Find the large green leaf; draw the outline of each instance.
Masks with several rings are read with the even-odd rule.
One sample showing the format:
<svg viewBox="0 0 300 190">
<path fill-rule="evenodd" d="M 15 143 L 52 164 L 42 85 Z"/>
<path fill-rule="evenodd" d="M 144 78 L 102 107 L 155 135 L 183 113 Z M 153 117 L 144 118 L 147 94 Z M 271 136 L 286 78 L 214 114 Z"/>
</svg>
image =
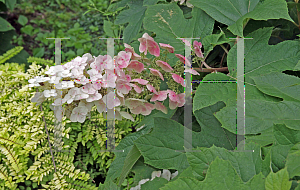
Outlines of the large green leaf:
<svg viewBox="0 0 300 190">
<path fill-rule="evenodd" d="M 221 127 L 221 124 L 214 115 L 215 111 L 216 113 L 226 105 L 222 102 L 220 101 L 215 104 L 208 107 L 203 108 L 203 109 L 195 111 L 194 114 L 198 122 L 198 125 L 202 126 L 201 127 L 201 133 L 205 139 L 207 143 L 206 147 L 210 147 L 213 145 L 220 147 L 223 147 L 229 150 L 233 150 L 236 146 L 236 134 L 229 132 L 228 130 Z M 196 100 L 195 98 L 194 101 Z"/>
<path fill-rule="evenodd" d="M 159 4 L 151 6 L 148 6 L 147 10 L 145 14 L 144 23 L 144 28 L 148 30 L 156 33 L 155 39 L 157 42 L 169 44 L 175 48 L 175 53 L 183 54 L 185 46 L 181 40 L 175 38 L 202 38 L 196 41 L 201 41 L 206 36 L 212 34 L 214 24 L 214 20 L 203 11 L 200 9 L 195 7 L 192 11 L 192 19 L 185 19 L 182 10 L 178 7 L 176 3 L 171 3 L 169 4 Z M 171 59 L 169 65 L 174 66 L 178 58 L 174 57 L 175 56 L 169 53 Z"/>
<path fill-rule="evenodd" d="M 9 22 L 7 22 L 4 18 L 0 17 L 0 32 L 5 32 L 10 30 L 14 30 L 14 29 Z"/>
<path fill-rule="evenodd" d="M 285 168 L 276 173 L 271 172 L 267 177 L 265 183 L 265 189 L 268 190 L 290 190 L 291 184 L 292 186 L 292 181 L 289 181 L 289 175 L 286 168 Z"/>
<path fill-rule="evenodd" d="M 288 128 L 284 125 L 280 124 L 282 125 L 274 125 L 274 129 L 273 130 L 274 136 L 276 140 L 276 144 L 285 145 L 294 145 L 300 142 L 300 132 L 299 130 L 295 130 Z"/>
<path fill-rule="evenodd" d="M 207 56 L 209 52 L 212 51 L 215 46 L 218 45 L 226 43 L 229 43 L 231 40 L 226 37 L 225 33 L 221 30 L 222 31 L 218 34 L 212 34 L 207 36 L 203 39 L 202 44 L 204 47 L 204 51 Z"/>
<path fill-rule="evenodd" d="M 190 3 L 199 8 L 203 10 L 209 15 L 217 21 L 220 22 L 229 26 L 233 24 L 240 18 L 244 15 L 251 11 L 256 7 L 259 2 L 259 0 L 191 0 Z"/>
<path fill-rule="evenodd" d="M 273 145 L 271 149 L 271 161 L 272 161 L 271 165 L 273 172 L 276 172 L 285 167 L 285 162 L 288 155 L 290 148 L 294 145 L 283 145 L 277 144 L 279 145 Z"/>
<path fill-rule="evenodd" d="M 17 1 L 18 0 L 4 0 L 6 1 L 6 5 L 9 9 L 13 10 Z"/>
<path fill-rule="evenodd" d="M 145 128 L 135 133 L 130 134 L 123 139 L 121 141 L 117 147 L 114 149 L 119 150 L 124 150 L 124 152 L 115 152 L 116 156 L 115 160 L 112 163 L 109 170 L 105 181 L 111 181 L 120 176 L 127 156 L 133 147 L 134 145 L 133 141 L 137 139 L 142 135 L 149 132 L 149 128 L 145 127 Z"/>
<path fill-rule="evenodd" d="M 271 128 L 275 124 L 285 124 L 288 128 L 299 130 L 300 120 L 298 116 L 300 112 L 300 106 L 299 101 L 277 101 L 279 99 L 263 93 L 256 87 L 252 78 L 258 76 L 265 75 L 266 73 L 279 72 L 286 70 L 292 70 L 298 62 L 300 58 L 300 41 L 287 41 L 271 46 L 267 45 L 271 34 L 271 28 L 264 28 L 255 31 L 248 35 L 254 38 L 245 42 L 245 92 L 246 99 L 245 104 L 246 116 L 245 127 L 245 134 L 256 134 Z M 236 132 L 236 83 L 203 83 L 199 85 L 194 98 L 193 108 L 194 114 L 195 111 L 214 104 L 219 101 L 223 101 L 227 106 L 215 114 L 218 120 L 222 123 L 222 127 L 233 133 Z M 236 61 L 237 49 L 236 45 L 229 51 L 228 58 L 229 76 L 222 74 L 209 74 L 202 80 L 223 80 L 228 81 L 236 77 Z M 284 97 L 277 92 L 274 95 L 274 90 L 269 94 L 287 98 L 287 96 L 295 96 L 293 91 L 297 91 L 297 88 L 290 92 L 286 92 Z M 291 86 L 289 80 L 287 85 Z M 243 135 L 240 131 L 237 133 Z"/>
<path fill-rule="evenodd" d="M 234 34 L 243 37 L 243 29 L 246 24 L 250 19 L 259 20 L 278 19 L 282 18 L 293 22 L 288 13 L 287 5 L 284 0 L 266 0 L 262 3 L 259 2 L 259 0 L 220 0 L 222 1 L 216 0 L 191 0 L 191 3 L 195 6 L 200 8 L 210 15 L 213 18 L 219 22 L 223 23 L 229 26 L 228 29 Z"/>
<path fill-rule="evenodd" d="M 240 190 L 247 190 L 251 189 L 254 190 L 259 189 L 263 189 L 264 185 L 264 176 L 260 173 L 256 175 L 250 180 L 246 183 L 243 182 L 234 169 L 229 161 L 220 159 L 218 156 L 211 164 L 208 170 L 205 180 L 201 182 L 193 178 L 183 177 L 176 180 L 167 184 L 159 190 L 177 190 L 181 189 L 190 190 L 194 190 L 198 189 L 205 190 L 219 189 L 226 190 L 231 190 L 235 189 Z"/>
<path fill-rule="evenodd" d="M 151 181 L 147 181 L 146 183 L 141 185 L 141 189 L 146 190 L 151 190 L 158 189 L 168 183 L 168 180 L 164 178 L 160 177 L 157 177 L 155 178 Z"/>
<path fill-rule="evenodd" d="M 263 101 L 265 100 L 246 99 L 245 104 L 246 110 L 245 121 L 246 125 L 245 130 L 245 134 L 256 134 L 273 126 L 273 124 L 284 124 L 288 127 L 292 129 L 300 130 L 300 117 L 299 119 L 300 102 L 287 101 L 277 102 Z M 222 126 L 231 132 L 236 132 L 236 104 L 229 103 L 225 108 L 215 114 L 216 118 L 222 123 Z M 241 136 L 243 134 L 238 132 Z"/>
<path fill-rule="evenodd" d="M 162 169 L 175 169 L 181 172 L 189 166 L 185 153 L 180 152 L 184 150 L 184 126 L 183 126 L 175 121 L 166 118 L 156 117 L 154 120 L 154 126 L 153 131 L 149 134 L 144 135 L 135 141 L 134 143 L 140 151 L 144 158 L 146 163 L 151 165 L 154 167 Z M 205 136 L 200 133 L 194 132 L 192 130 L 192 147 L 198 147 L 196 146 L 207 147 L 208 145 Z"/>
<path fill-rule="evenodd" d="M 165 185 L 164 187 L 160 188 L 160 190 L 182 190 L 180 189 L 188 190 L 192 190 L 201 189 L 202 186 L 200 186 L 201 184 L 201 182 L 194 178 L 190 177 L 182 177 L 180 178 L 179 178 L 173 182 L 171 182 Z"/>
<path fill-rule="evenodd" d="M 273 128 L 269 128 L 264 131 L 260 131 L 262 132 L 258 135 L 250 135 L 246 136 L 246 144 L 250 142 L 254 142 L 260 145 L 261 146 L 265 146 L 273 143 L 275 140 L 273 133 Z"/>
<path fill-rule="evenodd" d="M 123 34 L 124 36 L 124 42 L 126 43 L 130 43 L 133 38 L 137 35 L 141 28 L 144 16 L 145 16 L 145 12 L 147 8 L 143 6 L 143 0 L 135 0 L 128 3 L 130 9 L 122 11 L 117 17 L 115 21 L 115 25 L 129 23 L 125 29 Z"/>
<path fill-rule="evenodd" d="M 286 166 L 289 173 L 290 178 L 293 178 L 295 176 L 300 176 L 300 161 L 299 163 L 300 155 L 300 142 L 298 141 L 289 151 L 289 153 L 286 160 Z"/>
<path fill-rule="evenodd" d="M 268 27 L 256 30 L 245 37 L 250 37 L 254 39 L 245 40 L 244 44 L 245 64 L 245 82 L 249 83 L 254 84 L 253 80 L 249 77 L 253 76 L 257 76 L 272 72 L 281 72 L 287 70 L 293 70 L 297 64 L 300 58 L 300 41 L 298 40 L 292 41 L 290 40 L 282 42 L 276 45 L 267 45 L 272 32 L 272 28 Z M 229 52 L 227 61 L 229 71 L 231 77 L 236 77 L 237 57 L 237 44 L 231 48 Z"/>
<path fill-rule="evenodd" d="M 186 152 L 188 160 L 190 165 L 197 175 L 197 179 L 201 180 L 206 175 L 204 175 L 212 162 L 217 157 L 221 158 L 221 159 L 230 161 L 230 162 L 237 172 L 237 173 L 245 183 L 246 182 L 249 181 L 252 177 L 261 172 L 267 175 L 270 171 L 270 167 L 265 171 L 262 170 L 263 161 L 260 155 L 260 146 L 253 144 L 247 144 L 247 150 L 254 150 L 254 152 L 229 152 L 223 148 L 219 148 L 214 146 L 210 148 L 199 148 L 194 150 L 201 150 L 201 152 Z M 267 164 L 270 166 L 270 163 Z"/>
<path fill-rule="evenodd" d="M 250 78 L 254 79 L 256 86 L 259 90 L 266 94 L 283 98 L 284 100 L 295 101 L 300 101 L 299 91 L 300 79 L 297 77 L 276 72 L 274 73 L 270 73 L 263 75 L 256 76 Z"/>
<path fill-rule="evenodd" d="M 136 126 L 138 128 L 142 126 L 145 126 L 142 129 L 134 133 L 127 136 L 123 139 L 122 139 L 120 143 L 116 148 L 116 150 L 124 150 L 124 152 L 116 152 L 116 158 L 112 163 L 110 168 L 108 172 L 106 180 L 113 180 L 121 175 L 121 169 L 119 169 L 125 167 L 124 163 L 129 152 L 133 147 L 134 143 L 132 142 L 134 141 L 143 135 L 149 133 L 149 132 L 154 126 L 154 118 L 158 117 L 167 118 L 171 118 L 175 112 L 177 110 L 175 109 L 173 110 L 169 109 L 169 103 L 168 98 L 164 103 L 168 110 L 168 113 L 166 114 L 158 110 L 153 110 L 150 115 L 146 116 L 139 124 L 140 125 Z"/>
<path fill-rule="evenodd" d="M 245 24 L 245 20 L 246 22 L 250 19 L 259 20 L 280 19 L 285 19 L 294 22 L 288 13 L 287 5 L 285 0 L 265 0 L 262 4 L 258 4 L 254 9 L 254 10 L 246 14 L 242 17 L 234 24 L 228 27 L 229 30 L 234 34 L 243 37 L 243 27 Z"/>
<path fill-rule="evenodd" d="M 116 29 L 112 29 L 113 25 L 113 23 L 109 21 L 105 20 L 104 21 L 103 28 L 106 35 L 108 35 L 108 36 L 113 38 L 117 36 L 118 34 L 118 30 Z"/>
<path fill-rule="evenodd" d="M 136 162 L 131 171 L 135 173 L 133 186 L 137 185 L 140 180 L 144 179 L 151 178 L 151 175 L 153 171 L 156 171 L 156 169 L 144 163 L 144 161 L 143 157 L 139 157 L 141 158 Z"/>
<path fill-rule="evenodd" d="M 119 186 L 121 186 L 121 185 L 129 172 L 133 166 L 137 161 L 141 155 L 140 151 L 139 151 L 135 145 L 134 144 L 131 150 L 130 150 L 125 159 L 124 165 L 122 169 L 120 177 L 118 181 Z"/>
<path fill-rule="evenodd" d="M 292 178 L 295 176 L 300 176 L 300 161 L 299 163 L 300 157 L 300 150 L 297 151 L 292 153 L 288 155 L 286 163 L 287 170 L 291 179 Z"/>
</svg>

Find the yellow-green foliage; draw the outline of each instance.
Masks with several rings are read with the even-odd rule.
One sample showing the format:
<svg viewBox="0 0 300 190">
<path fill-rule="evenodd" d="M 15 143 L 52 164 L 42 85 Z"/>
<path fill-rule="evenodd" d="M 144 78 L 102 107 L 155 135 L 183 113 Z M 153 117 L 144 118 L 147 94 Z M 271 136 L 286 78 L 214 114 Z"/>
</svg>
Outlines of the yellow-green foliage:
<svg viewBox="0 0 300 190">
<path fill-rule="evenodd" d="M 5 62 L 19 53 L 23 50 L 23 47 L 22 46 L 18 46 L 16 47 L 15 47 L 9 50 L 1 56 L 0 57 L 0 64 L 6 63 Z"/>
<path fill-rule="evenodd" d="M 0 65 L 0 161 L 0 189 L 17 189 L 25 180 L 29 180 L 39 185 L 39 189 L 70 189 L 97 189 L 96 184 L 92 182 L 95 177 L 101 174 L 105 175 L 107 170 L 114 158 L 114 154 L 109 152 L 101 152 L 98 150 L 106 150 L 106 120 L 97 112 L 95 106 L 93 109 L 92 117 L 82 124 L 78 123 L 70 123 L 69 119 L 63 116 L 62 127 L 63 152 L 53 151 L 54 135 L 54 114 L 49 106 L 52 102 L 49 101 L 42 103 L 43 111 L 35 103 L 29 102 L 36 92 L 36 88 L 28 88 L 28 80 L 37 76 L 43 75 L 45 71 L 41 66 L 35 64 L 39 59 L 35 59 L 27 73 L 24 73 L 25 64 L 21 65 L 14 63 Z M 124 136 L 130 133 L 131 129 L 131 122 L 130 121 L 116 121 L 115 131 L 116 137 L 116 147 Z M 44 122 L 42 116 L 44 115 L 47 127 L 54 157 L 56 168 L 55 172 Z"/>
</svg>

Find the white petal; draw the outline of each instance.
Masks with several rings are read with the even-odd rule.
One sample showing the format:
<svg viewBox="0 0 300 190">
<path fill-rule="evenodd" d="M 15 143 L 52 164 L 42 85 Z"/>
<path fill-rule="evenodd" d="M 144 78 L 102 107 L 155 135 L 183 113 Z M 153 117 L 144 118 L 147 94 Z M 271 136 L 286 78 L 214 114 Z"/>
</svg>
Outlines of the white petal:
<svg viewBox="0 0 300 190">
<path fill-rule="evenodd" d="M 139 183 L 139 185 L 141 185 L 147 182 L 148 181 L 150 180 L 148 179 L 142 179 Z"/>
<path fill-rule="evenodd" d="M 161 177 L 167 179 L 169 182 L 171 177 L 171 172 L 169 170 L 163 169 L 163 173 L 162 173 Z"/>
<path fill-rule="evenodd" d="M 86 115 L 78 115 L 78 119 L 77 117 L 78 122 L 83 123 L 84 123 L 85 119 L 86 119 Z"/>
<path fill-rule="evenodd" d="M 178 171 L 175 172 L 171 174 L 171 179 L 175 178 L 178 174 Z"/>
<path fill-rule="evenodd" d="M 161 171 L 160 170 L 158 171 L 153 171 L 151 175 L 151 181 L 156 177 L 160 177 L 161 175 Z"/>
<path fill-rule="evenodd" d="M 122 117 L 127 118 L 125 119 L 129 119 L 134 122 L 135 121 L 133 117 L 128 113 L 123 111 L 120 112 L 120 113 Z"/>
<path fill-rule="evenodd" d="M 70 117 L 70 120 L 73 122 L 77 122 L 77 116 L 76 118 L 77 115 L 72 113 Z"/>
<path fill-rule="evenodd" d="M 101 113 L 105 111 L 106 109 L 105 103 L 104 103 L 102 99 L 101 100 L 95 101 L 94 102 L 94 103 L 96 106 L 99 113 Z"/>
</svg>

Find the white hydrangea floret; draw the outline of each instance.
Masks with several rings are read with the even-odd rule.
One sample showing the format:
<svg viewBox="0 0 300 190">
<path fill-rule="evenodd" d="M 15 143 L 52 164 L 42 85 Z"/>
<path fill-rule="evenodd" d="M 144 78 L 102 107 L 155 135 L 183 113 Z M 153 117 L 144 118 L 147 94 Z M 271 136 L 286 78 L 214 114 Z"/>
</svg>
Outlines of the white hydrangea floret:
<svg viewBox="0 0 300 190">
<path fill-rule="evenodd" d="M 76 87 L 75 87 L 71 89 L 70 89 L 63 99 L 62 101 L 63 103 L 67 102 L 69 104 L 73 102 L 76 96 L 76 95 L 80 93 L 80 89 Z"/>
<path fill-rule="evenodd" d="M 37 102 L 36 106 L 40 105 L 42 102 L 46 100 L 46 99 L 43 93 L 39 92 L 36 92 L 35 95 L 31 100 L 31 102 Z"/>
<path fill-rule="evenodd" d="M 50 75 L 55 75 L 56 73 L 64 71 L 64 67 L 63 69 L 62 65 L 58 65 L 54 66 L 51 66 L 49 70 L 44 73 Z"/>
<path fill-rule="evenodd" d="M 44 90 L 44 92 L 43 92 L 45 97 L 47 97 L 47 98 L 52 96 L 56 97 L 54 96 L 57 96 L 56 90 L 54 89 L 50 89 L 52 90 Z"/>
<path fill-rule="evenodd" d="M 88 113 L 88 108 L 84 106 L 79 106 L 77 107 L 72 110 L 72 115 L 71 113 L 70 120 L 73 122 L 78 122 L 83 123 L 85 121 L 87 113 Z"/>
<path fill-rule="evenodd" d="M 34 77 L 36 78 L 30 79 L 27 81 L 32 84 L 27 85 L 29 86 L 28 87 L 40 86 L 40 84 L 39 83 L 48 81 L 49 80 L 51 79 L 49 77 L 39 76 Z"/>
<path fill-rule="evenodd" d="M 66 89 L 70 88 L 75 87 L 74 85 L 74 81 L 62 81 L 61 83 L 55 84 L 55 88 L 60 89 Z"/>
</svg>

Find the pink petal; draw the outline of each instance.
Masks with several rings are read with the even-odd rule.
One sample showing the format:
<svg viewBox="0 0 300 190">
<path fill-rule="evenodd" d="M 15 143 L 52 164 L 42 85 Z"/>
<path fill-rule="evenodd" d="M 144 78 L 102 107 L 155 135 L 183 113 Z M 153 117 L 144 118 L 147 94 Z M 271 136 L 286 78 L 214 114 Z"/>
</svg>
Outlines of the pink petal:
<svg viewBox="0 0 300 190">
<path fill-rule="evenodd" d="M 94 102 L 97 107 L 98 112 L 101 113 L 105 111 L 106 109 L 105 103 L 104 103 L 102 99 L 100 100 L 98 100 Z"/>
<path fill-rule="evenodd" d="M 164 101 L 167 97 L 168 92 L 166 91 L 160 91 L 159 90 L 158 95 L 154 94 L 151 99 L 150 102 L 156 101 L 156 100 L 160 101 Z"/>
<path fill-rule="evenodd" d="M 197 46 L 201 48 L 202 47 L 202 43 L 197 41 L 194 41 L 193 44 L 194 48 L 195 47 Z"/>
<path fill-rule="evenodd" d="M 191 67 L 191 63 L 186 59 L 185 58 L 185 57 L 180 54 L 175 54 L 176 57 L 180 59 L 181 62 L 185 64 L 189 67 Z"/>
<path fill-rule="evenodd" d="M 178 103 L 178 107 L 182 107 L 185 103 L 185 93 L 180 93 L 182 94 L 178 94 L 178 99 L 179 97 Z"/>
<path fill-rule="evenodd" d="M 170 98 L 169 100 L 169 107 L 170 109 L 174 109 L 178 106 L 178 102 L 172 101 Z"/>
<path fill-rule="evenodd" d="M 140 106 L 138 106 L 134 108 L 130 108 L 131 113 L 136 114 L 140 114 L 143 110 L 142 111 L 143 107 L 141 104 Z M 144 109 L 145 109 L 145 108 L 144 107 Z"/>
<path fill-rule="evenodd" d="M 154 93 L 158 95 L 157 91 L 156 90 L 152 85 L 148 84 L 146 86 L 149 91 Z"/>
<path fill-rule="evenodd" d="M 155 101 L 155 107 L 156 109 L 161 111 L 166 114 L 168 113 L 167 110 L 167 108 L 160 102 Z"/>
<path fill-rule="evenodd" d="M 120 122 L 122 119 L 122 117 L 120 113 L 116 108 L 115 110 L 115 119 L 119 120 Z"/>
<path fill-rule="evenodd" d="M 154 41 L 154 40 L 150 35 L 149 37 L 148 33 L 144 33 L 142 37 L 143 38 L 145 38 L 147 40 Z"/>
<path fill-rule="evenodd" d="M 167 90 L 167 91 L 169 95 L 169 99 L 175 102 L 178 102 L 179 98 L 178 100 L 178 97 L 175 92 L 171 90 Z"/>
<path fill-rule="evenodd" d="M 203 54 L 200 48 L 198 47 L 193 48 L 195 49 L 195 54 L 199 57 L 204 58 Z"/>
<path fill-rule="evenodd" d="M 161 67 L 164 71 L 169 72 L 173 70 L 173 68 L 167 63 L 160 60 L 158 60 L 157 59 L 156 64 Z"/>
<path fill-rule="evenodd" d="M 140 87 L 134 84 L 129 84 L 134 87 L 134 89 L 137 93 L 141 93 L 142 91 Z"/>
<path fill-rule="evenodd" d="M 133 109 L 141 105 L 143 105 L 144 101 L 145 103 L 146 101 L 141 99 L 129 98 L 130 99 L 126 99 L 125 104 L 125 105 L 131 109 Z"/>
<path fill-rule="evenodd" d="M 131 89 L 130 83 L 129 83 L 125 80 L 119 79 L 116 85 L 117 90 L 118 90 L 123 94 L 128 94 Z"/>
<path fill-rule="evenodd" d="M 171 53 L 174 53 L 174 49 L 171 45 L 167 44 L 159 43 L 159 45 L 160 45 L 162 49 L 166 49 L 167 50 Z"/>
<path fill-rule="evenodd" d="M 133 117 L 128 113 L 123 111 L 120 111 L 121 116 L 122 116 L 127 119 L 129 119 L 134 122 L 135 121 Z"/>
<path fill-rule="evenodd" d="M 124 44 L 126 53 L 127 52 L 131 52 L 132 54 L 131 59 L 133 60 L 137 60 L 141 59 L 141 56 L 134 52 L 134 48 L 129 45 L 125 43 Z"/>
<path fill-rule="evenodd" d="M 180 39 L 186 44 L 184 45 L 191 46 L 190 42 L 184 39 Z"/>
<path fill-rule="evenodd" d="M 151 73 L 156 76 L 158 76 L 164 81 L 163 75 L 160 73 L 161 72 L 157 70 L 152 68 L 149 68 Z"/>
<path fill-rule="evenodd" d="M 200 75 L 198 72 L 192 69 L 185 69 L 184 72 L 186 72 L 190 73 L 194 75 Z"/>
<path fill-rule="evenodd" d="M 147 108 L 144 104 L 143 107 L 140 109 L 142 109 L 141 114 L 145 116 L 150 114 L 152 110 L 151 109 L 150 110 L 148 106 Z"/>
<path fill-rule="evenodd" d="M 140 43 L 139 49 L 140 53 L 143 53 L 143 51 L 146 56 L 147 52 L 147 45 L 146 44 L 147 40 L 143 38 L 139 38 L 138 40 Z"/>
<path fill-rule="evenodd" d="M 136 60 L 131 60 L 133 61 L 130 61 L 129 65 L 127 67 L 129 70 L 134 69 L 136 72 L 141 73 L 144 69 L 144 64 Z"/>
<path fill-rule="evenodd" d="M 185 83 L 183 78 L 178 75 L 174 73 L 172 73 L 172 77 L 174 80 L 176 82 L 180 84 L 185 87 L 186 87 Z"/>
<path fill-rule="evenodd" d="M 153 40 L 148 40 L 147 43 L 149 53 L 156 56 L 157 58 L 160 54 L 160 49 L 158 45 L 154 40 L 152 41 Z"/>
<path fill-rule="evenodd" d="M 137 82 L 142 85 L 145 85 L 149 82 L 147 80 L 141 79 L 132 79 L 131 82 Z"/>
<path fill-rule="evenodd" d="M 116 62 L 119 68 L 126 68 L 128 66 L 132 53 L 130 52 L 126 53 L 125 51 L 120 51 L 118 54 L 117 59 L 116 57 Z"/>
<path fill-rule="evenodd" d="M 131 76 L 129 75 L 125 75 L 125 76 L 127 80 L 127 82 L 130 82 L 131 80 Z"/>
<path fill-rule="evenodd" d="M 151 112 L 154 108 L 155 110 L 155 105 L 150 103 L 145 103 L 144 106 L 145 104 L 146 108 L 151 110 Z"/>
<path fill-rule="evenodd" d="M 115 96 L 114 92 L 110 92 L 104 96 L 102 97 L 104 98 L 102 98 L 108 109 L 112 109 L 116 106 L 120 105 L 120 100 L 116 97 Z"/>
</svg>

